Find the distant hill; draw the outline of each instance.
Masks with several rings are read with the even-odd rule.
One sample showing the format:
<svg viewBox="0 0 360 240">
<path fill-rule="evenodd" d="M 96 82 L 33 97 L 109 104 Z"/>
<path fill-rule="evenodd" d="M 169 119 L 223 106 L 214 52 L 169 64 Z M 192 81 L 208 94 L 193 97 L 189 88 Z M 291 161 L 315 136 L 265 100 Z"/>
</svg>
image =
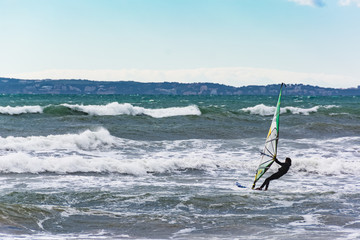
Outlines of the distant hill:
<svg viewBox="0 0 360 240">
<path fill-rule="evenodd" d="M 189 84 L 173 82 L 153 83 L 144 83 L 132 81 L 118 81 L 114 82 L 102 81 L 78 80 L 28 80 L 8 78 L 0 78 L 0 94 L 135 94 L 158 95 L 277 95 L 279 90 L 279 85 L 255 86 L 234 87 L 220 84 L 208 83 L 189 83 Z M 360 95 L 360 87 L 344 89 L 326 88 L 308 85 L 298 84 L 289 84 L 283 91 L 284 94 L 291 95 L 322 96 L 332 96 L 336 95 L 349 96 Z"/>
</svg>

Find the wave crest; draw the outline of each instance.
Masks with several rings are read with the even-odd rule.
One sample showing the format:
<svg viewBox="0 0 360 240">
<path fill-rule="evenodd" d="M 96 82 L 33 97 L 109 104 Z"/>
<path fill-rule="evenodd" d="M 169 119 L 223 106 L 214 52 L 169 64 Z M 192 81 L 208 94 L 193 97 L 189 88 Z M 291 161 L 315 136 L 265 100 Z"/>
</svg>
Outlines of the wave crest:
<svg viewBox="0 0 360 240">
<path fill-rule="evenodd" d="M 43 108 L 40 106 L 17 106 L 15 107 L 7 106 L 5 107 L 0 107 L 0 114 L 11 115 L 17 115 L 29 113 L 43 113 Z"/>
<path fill-rule="evenodd" d="M 317 111 L 321 108 L 329 109 L 338 107 L 339 106 L 331 105 L 327 105 L 325 106 L 316 106 L 309 108 L 304 108 L 288 106 L 286 107 L 280 108 L 280 112 L 281 114 L 289 112 L 293 114 L 299 114 L 308 115 L 311 113 L 319 112 Z M 240 109 L 245 112 L 249 112 L 251 114 L 266 116 L 272 115 L 276 112 L 276 107 L 274 106 L 267 106 L 263 104 L 260 104 L 253 107 L 244 108 Z"/>
<path fill-rule="evenodd" d="M 107 129 L 100 128 L 96 131 L 87 130 L 79 134 L 50 135 L 46 136 L 15 137 L 12 136 L 4 138 L 0 137 L 0 150 L 11 151 L 49 151 L 58 149 L 77 150 L 92 150 L 101 148 L 115 144 L 115 137 L 111 136 Z"/>
<path fill-rule="evenodd" d="M 177 116 L 196 115 L 201 115 L 201 111 L 199 109 L 196 105 L 192 105 L 185 107 L 173 107 L 169 108 L 149 109 L 141 107 L 133 106 L 132 104 L 126 103 L 121 104 L 117 102 L 113 102 L 106 105 L 79 105 L 63 104 L 61 105 L 73 110 L 83 112 L 91 115 L 104 116 L 129 115 L 135 116 L 138 115 L 146 115 L 150 116 L 154 118 L 161 118 Z"/>
<path fill-rule="evenodd" d="M 197 116 L 201 115 L 201 112 L 197 105 L 192 105 L 184 107 L 173 107 L 165 108 L 149 109 L 142 107 L 134 106 L 129 103 L 123 103 L 114 102 L 104 105 L 91 105 L 69 104 L 66 103 L 58 105 L 38 106 L 32 106 L 0 107 L 0 114 L 9 115 L 15 115 L 32 113 L 33 114 L 37 113 L 40 114 L 45 113 L 49 114 L 64 115 L 71 115 L 75 113 L 81 114 L 85 114 L 97 116 L 106 116 L 129 115 L 133 116 L 142 115 L 146 115 L 155 118 L 162 118 L 178 116 L 182 116 L 193 115 Z"/>
<path fill-rule="evenodd" d="M 219 169 L 235 171 L 239 174 L 252 174 L 257 167 L 260 155 L 256 146 L 262 147 L 262 142 L 255 138 L 239 140 L 203 140 L 198 139 L 169 141 L 139 141 L 120 138 L 111 135 L 107 130 L 102 128 L 95 131 L 88 130 L 78 134 L 41 136 L 22 138 L 17 137 L 7 138 L 0 138 L 0 172 L 13 173 L 40 173 L 44 172 L 67 173 L 85 172 L 105 173 L 109 172 L 138 175 L 142 175 L 152 172 L 160 173 L 169 172 L 175 172 L 185 169 L 194 169 L 213 173 Z M 360 169 L 357 159 L 360 155 L 359 143 L 360 137 L 348 137 L 323 140 L 313 139 L 283 139 L 279 151 L 280 161 L 284 161 L 285 155 L 290 157 L 294 160 L 289 174 L 302 176 L 304 174 L 324 174 L 341 175 L 345 174 L 356 175 Z M 270 172 L 276 171 L 277 166 L 271 168 Z"/>
</svg>

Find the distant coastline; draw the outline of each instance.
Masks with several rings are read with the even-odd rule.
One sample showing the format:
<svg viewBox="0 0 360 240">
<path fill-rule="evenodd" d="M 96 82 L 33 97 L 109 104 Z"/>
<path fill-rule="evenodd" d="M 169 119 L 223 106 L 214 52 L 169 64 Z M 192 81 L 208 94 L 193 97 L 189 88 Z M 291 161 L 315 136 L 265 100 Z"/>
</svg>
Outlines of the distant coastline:
<svg viewBox="0 0 360 240">
<path fill-rule="evenodd" d="M 253 85 L 240 87 L 236 87 L 212 83 L 180 83 L 174 82 L 152 83 L 145 83 L 133 81 L 98 81 L 71 79 L 72 80 L 52 80 L 48 79 L 42 80 L 29 80 L 10 78 L 0 78 L 0 94 L 120 94 L 153 95 L 278 95 L 279 84 L 275 84 L 263 86 L 257 86 Z M 299 84 L 290 84 L 284 89 L 283 93 L 289 95 L 320 96 L 360 96 L 360 85 L 356 88 L 338 89 L 340 88 L 327 88 L 315 86 Z"/>
</svg>

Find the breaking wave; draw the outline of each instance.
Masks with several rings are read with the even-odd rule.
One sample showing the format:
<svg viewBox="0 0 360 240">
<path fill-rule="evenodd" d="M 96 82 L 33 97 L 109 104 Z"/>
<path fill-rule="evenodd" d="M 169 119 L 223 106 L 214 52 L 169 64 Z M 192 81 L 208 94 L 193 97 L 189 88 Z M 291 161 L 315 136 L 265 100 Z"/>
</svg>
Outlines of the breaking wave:
<svg viewBox="0 0 360 240">
<path fill-rule="evenodd" d="M 9 115 L 16 115 L 30 113 L 34 114 L 35 113 L 43 113 L 43 108 L 40 106 L 17 106 L 15 107 L 7 106 L 5 107 L 0 107 L 0 114 Z"/>
<path fill-rule="evenodd" d="M 106 147 L 110 147 L 115 144 L 116 138 L 111 135 L 105 128 L 100 128 L 95 131 L 87 130 L 81 133 L 77 134 L 52 135 L 44 136 L 16 137 L 11 136 L 4 138 L 0 136 L 0 150 L 7 151 L 50 151 L 62 149 L 73 150 L 92 150 Z"/>
<path fill-rule="evenodd" d="M 39 114 L 44 113 L 60 115 L 83 114 L 98 116 L 106 116 L 129 115 L 135 116 L 140 115 L 146 115 L 155 118 L 162 118 L 178 116 L 182 116 L 193 115 L 197 116 L 201 115 L 201 111 L 199 109 L 196 105 L 192 105 L 184 107 L 176 107 L 164 108 L 150 109 L 142 107 L 134 106 L 128 103 L 123 103 L 114 102 L 104 105 L 90 105 L 68 104 L 66 103 L 58 105 L 38 106 L 32 106 L 0 107 L 0 114 L 9 115 L 30 114 Z"/>
<path fill-rule="evenodd" d="M 7 173 L 42 173 L 46 172 L 65 173 L 90 172 L 98 173 L 105 172 L 110 172 L 126 174 L 141 175 L 151 172 L 155 172 L 160 173 L 185 169 L 213 170 L 219 167 L 218 158 L 226 159 L 229 153 L 225 152 L 215 154 L 219 144 L 215 141 L 190 140 L 168 141 L 137 141 L 120 138 L 111 135 L 107 129 L 100 128 L 95 131 L 87 130 L 78 134 L 51 135 L 47 136 L 15 137 L 0 138 L 0 172 Z M 230 166 L 228 161 L 220 164 L 225 168 L 236 164 L 235 160 Z"/>
<path fill-rule="evenodd" d="M 132 104 L 126 103 L 121 104 L 117 102 L 113 102 L 106 105 L 79 105 L 63 104 L 61 105 L 76 111 L 84 112 L 90 115 L 96 115 L 101 116 L 112 115 L 110 116 L 119 115 L 134 115 L 132 116 L 141 115 L 146 115 L 150 116 L 154 118 L 160 118 L 177 116 L 196 115 L 201 115 L 201 111 L 199 109 L 196 105 L 192 105 L 185 107 L 176 107 L 153 109 L 149 109 L 141 107 L 133 106 Z"/>
<path fill-rule="evenodd" d="M 116 173 L 138 175 L 142 175 L 152 172 L 158 173 L 173 172 L 185 169 L 193 169 L 210 172 L 227 169 L 234 171 L 242 171 L 246 174 L 252 174 L 258 165 L 258 153 L 256 145 L 261 148 L 263 143 L 256 138 L 233 140 L 218 140 L 195 139 L 168 141 L 141 141 L 125 139 L 113 136 L 104 127 L 93 131 L 89 130 L 74 134 L 22 137 L 12 137 L 0 138 L 0 173 L 37 173 L 52 172 L 61 174 L 82 172 L 105 173 Z M 354 175 L 360 171 L 358 160 L 360 156 L 359 137 L 345 137 L 324 140 L 312 139 L 282 139 L 281 145 L 279 149 L 280 158 L 281 162 L 285 156 L 290 156 L 293 160 L 291 174 L 333 174 L 337 175 L 348 174 Z M 276 166 L 271 171 L 277 170 Z"/>
<path fill-rule="evenodd" d="M 319 112 L 317 111 L 321 108 L 327 109 L 336 108 L 339 106 L 331 105 L 327 105 L 325 106 L 316 106 L 309 108 L 304 108 L 288 106 L 280 109 L 281 114 L 289 112 L 293 114 L 299 114 L 308 115 L 311 113 Z M 273 106 L 267 106 L 263 104 L 260 104 L 253 107 L 244 108 L 240 109 L 245 112 L 249 112 L 251 114 L 266 116 L 273 115 L 277 107 Z"/>
</svg>

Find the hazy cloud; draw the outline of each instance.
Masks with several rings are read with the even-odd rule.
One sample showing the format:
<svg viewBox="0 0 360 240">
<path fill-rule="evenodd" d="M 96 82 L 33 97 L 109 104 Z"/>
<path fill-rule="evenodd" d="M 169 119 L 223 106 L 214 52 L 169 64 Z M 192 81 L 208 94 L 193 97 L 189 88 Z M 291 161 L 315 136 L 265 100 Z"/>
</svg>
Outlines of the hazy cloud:
<svg viewBox="0 0 360 240">
<path fill-rule="evenodd" d="M 275 84 L 283 82 L 296 84 L 297 83 L 316 85 L 324 87 L 332 87 L 341 88 L 356 87 L 358 80 L 351 76 L 335 75 L 316 73 L 306 73 L 286 71 L 274 69 L 237 67 L 231 68 L 203 68 L 193 69 L 171 70 L 148 70 L 132 69 L 110 70 L 51 70 L 36 72 L 17 74 L 7 74 L 7 77 L 27 79 L 84 79 L 104 81 L 111 81 L 130 80 L 142 82 L 178 82 L 185 83 L 204 82 L 219 83 L 237 87 L 249 85 L 260 85 Z"/>
<path fill-rule="evenodd" d="M 358 7 L 360 7 L 360 0 L 340 0 L 339 3 L 341 6 L 348 6 L 352 4 L 354 4 Z"/>
<path fill-rule="evenodd" d="M 322 0 L 290 0 L 288 1 L 294 2 L 300 5 L 310 6 L 317 7 L 323 7 L 325 6 L 325 2 Z"/>
<path fill-rule="evenodd" d="M 319 7 L 323 7 L 326 5 L 324 0 L 288 0 L 288 1 L 297 3 L 297 4 L 305 6 Z M 339 5 L 344 6 L 349 6 L 353 4 L 357 6 L 358 7 L 360 7 L 360 0 L 339 0 Z"/>
</svg>

